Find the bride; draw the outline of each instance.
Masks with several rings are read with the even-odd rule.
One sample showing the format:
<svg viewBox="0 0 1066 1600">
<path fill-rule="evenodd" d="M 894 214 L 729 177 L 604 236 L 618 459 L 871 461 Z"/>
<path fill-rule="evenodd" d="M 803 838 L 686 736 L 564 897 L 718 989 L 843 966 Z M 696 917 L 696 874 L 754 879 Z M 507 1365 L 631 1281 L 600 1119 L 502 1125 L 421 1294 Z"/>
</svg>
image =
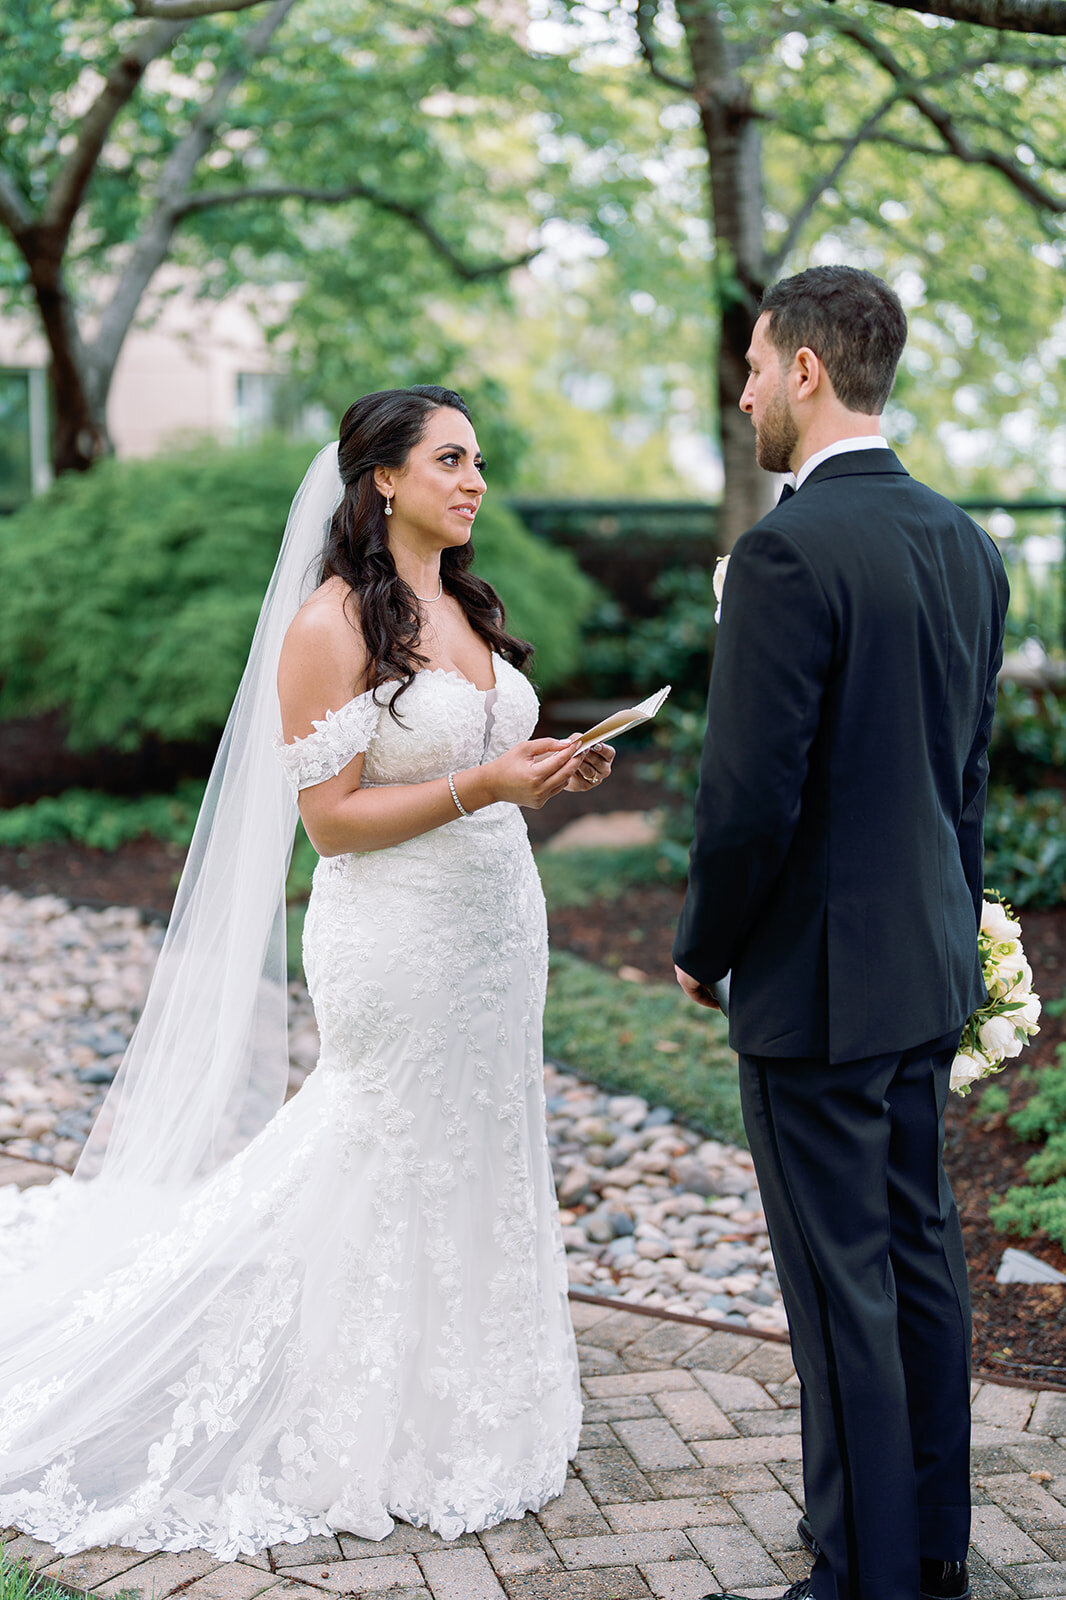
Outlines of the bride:
<svg viewBox="0 0 1066 1600">
<path fill-rule="evenodd" d="M 319 453 L 301 487 L 208 790 L 143 1018 L 74 1177 L 28 1193 L 0 1192 L 0 1526 L 15 1525 L 67 1553 L 117 1542 L 140 1550 L 204 1548 L 223 1560 L 337 1529 L 380 1540 L 399 1518 L 452 1538 L 534 1510 L 561 1491 L 580 1422 L 577 1366 L 545 1132 L 540 1031 L 546 972 L 545 907 L 520 811 L 607 776 L 614 751 L 531 737 L 538 702 L 522 670 L 531 648 L 508 635 L 496 594 L 470 571 L 470 533 L 486 483 L 468 408 L 451 390 L 422 387 L 367 395 L 345 413 L 338 444 Z M 318 860 L 304 931 L 304 960 L 322 1040 L 318 1068 L 284 1105 L 284 884 L 298 800 Z"/>
</svg>

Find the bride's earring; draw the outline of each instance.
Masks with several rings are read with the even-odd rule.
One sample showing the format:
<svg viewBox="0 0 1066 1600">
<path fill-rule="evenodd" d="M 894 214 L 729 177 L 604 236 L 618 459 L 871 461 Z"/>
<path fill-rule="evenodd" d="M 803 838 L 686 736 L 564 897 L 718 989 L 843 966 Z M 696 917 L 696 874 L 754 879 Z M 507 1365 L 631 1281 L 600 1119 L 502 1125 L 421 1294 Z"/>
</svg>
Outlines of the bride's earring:
<svg viewBox="0 0 1066 1600">
<path fill-rule="evenodd" d="M 393 515 L 391 504 L 392 495 L 391 492 L 386 494 L 385 500 L 384 515 L 389 516 Z"/>
</svg>

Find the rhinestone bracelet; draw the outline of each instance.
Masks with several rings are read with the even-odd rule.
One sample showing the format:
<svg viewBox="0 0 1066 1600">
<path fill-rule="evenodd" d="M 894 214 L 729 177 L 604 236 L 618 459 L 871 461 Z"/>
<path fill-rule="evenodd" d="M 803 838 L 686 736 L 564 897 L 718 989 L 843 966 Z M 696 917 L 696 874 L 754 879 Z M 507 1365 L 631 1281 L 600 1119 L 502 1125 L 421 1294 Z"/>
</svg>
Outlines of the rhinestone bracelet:
<svg viewBox="0 0 1066 1600">
<path fill-rule="evenodd" d="M 464 808 L 458 796 L 454 781 L 454 773 L 448 774 L 448 780 L 451 796 L 459 814 L 464 818 L 468 817 L 472 814 Z"/>
</svg>

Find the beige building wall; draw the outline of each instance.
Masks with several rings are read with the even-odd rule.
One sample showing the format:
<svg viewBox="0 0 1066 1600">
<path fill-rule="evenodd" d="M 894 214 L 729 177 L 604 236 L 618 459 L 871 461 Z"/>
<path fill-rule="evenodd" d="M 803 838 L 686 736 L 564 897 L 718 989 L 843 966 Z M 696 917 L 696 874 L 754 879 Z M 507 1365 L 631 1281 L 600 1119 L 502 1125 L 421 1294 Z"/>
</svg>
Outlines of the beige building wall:
<svg viewBox="0 0 1066 1600">
<path fill-rule="evenodd" d="M 220 303 L 201 301 L 180 291 L 158 303 L 159 313 L 150 324 L 134 328 L 127 338 L 116 367 L 108 404 L 109 427 L 118 456 L 146 456 L 205 435 L 221 442 L 232 442 L 252 419 L 240 405 L 240 377 L 272 373 L 272 358 L 248 304 L 235 295 Z M 48 359 L 46 343 L 29 320 L 0 316 L 0 367 L 45 371 Z"/>
</svg>

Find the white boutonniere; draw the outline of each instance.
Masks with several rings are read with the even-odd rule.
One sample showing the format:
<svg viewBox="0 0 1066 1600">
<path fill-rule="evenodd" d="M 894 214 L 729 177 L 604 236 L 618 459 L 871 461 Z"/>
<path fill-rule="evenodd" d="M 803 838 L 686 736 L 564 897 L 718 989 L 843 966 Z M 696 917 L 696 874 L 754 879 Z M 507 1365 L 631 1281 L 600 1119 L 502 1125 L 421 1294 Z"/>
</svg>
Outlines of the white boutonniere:
<svg viewBox="0 0 1066 1600">
<path fill-rule="evenodd" d="M 978 943 L 989 1000 L 966 1022 L 951 1072 L 950 1087 L 962 1096 L 968 1093 L 974 1083 L 1004 1068 L 1007 1060 L 1017 1056 L 1039 1028 L 1041 1001 L 1032 989 L 1032 971 L 1022 948 L 1020 923 L 1011 916 L 1011 907 L 997 898 L 984 900 Z"/>
<path fill-rule="evenodd" d="M 728 554 L 719 558 L 716 562 L 712 577 L 713 592 L 717 603 L 714 618 L 716 624 L 720 622 L 722 609 L 722 602 L 727 568 L 729 560 Z"/>
</svg>

